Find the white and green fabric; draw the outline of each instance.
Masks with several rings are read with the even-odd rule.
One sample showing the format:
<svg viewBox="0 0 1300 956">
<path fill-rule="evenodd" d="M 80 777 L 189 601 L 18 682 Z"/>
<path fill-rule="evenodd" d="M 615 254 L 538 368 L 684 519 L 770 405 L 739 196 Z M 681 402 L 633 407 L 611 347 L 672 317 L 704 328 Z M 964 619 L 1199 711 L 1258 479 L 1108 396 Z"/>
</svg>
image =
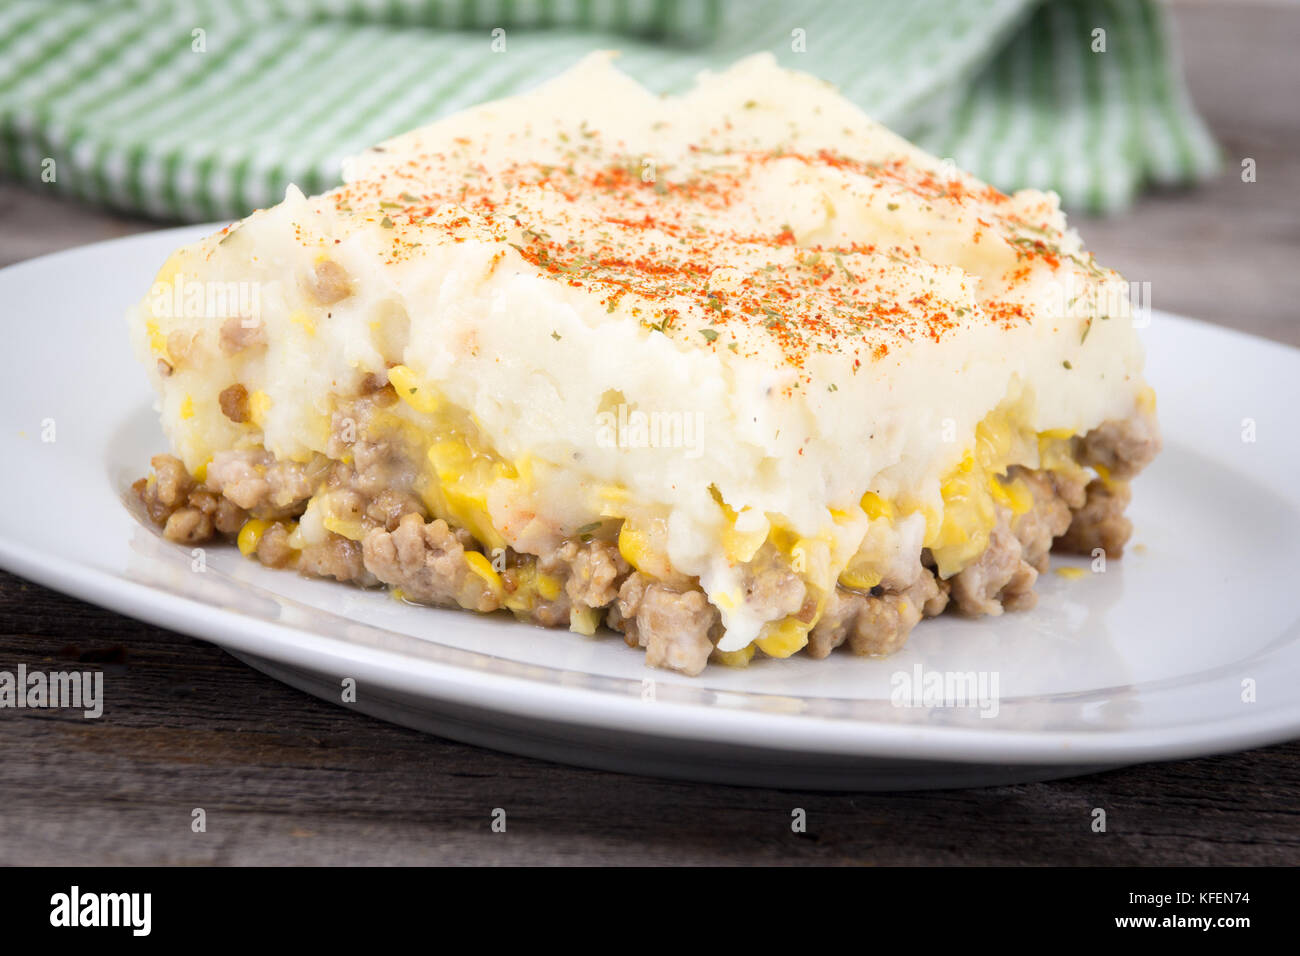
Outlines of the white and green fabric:
<svg viewBox="0 0 1300 956">
<path fill-rule="evenodd" d="M 0 174 L 38 183 L 76 197 L 167 219 L 200 220 L 236 217 L 279 200 L 288 182 L 316 192 L 337 183 L 341 158 L 379 140 L 476 103 L 522 90 L 558 73 L 592 49 L 620 49 L 620 66 L 656 91 L 680 91 L 702 69 L 719 68 L 754 50 L 771 50 L 783 64 L 827 78 L 876 119 L 1007 190 L 1027 186 L 1056 189 L 1068 206 L 1106 212 L 1124 208 L 1144 185 L 1190 183 L 1214 171 L 1217 151 L 1187 97 L 1160 7 L 1147 0 L 915 0 L 910 2 L 738 0 L 202 0 L 0 0 Z"/>
</svg>

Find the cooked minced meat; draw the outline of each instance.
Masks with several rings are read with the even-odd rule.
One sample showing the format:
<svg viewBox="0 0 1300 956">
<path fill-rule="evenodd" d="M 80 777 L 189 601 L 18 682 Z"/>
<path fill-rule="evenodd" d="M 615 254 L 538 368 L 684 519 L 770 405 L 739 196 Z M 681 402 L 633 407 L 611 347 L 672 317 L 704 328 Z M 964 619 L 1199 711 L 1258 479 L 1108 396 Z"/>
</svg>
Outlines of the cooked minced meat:
<svg viewBox="0 0 1300 956">
<path fill-rule="evenodd" d="M 515 612 L 518 618 L 545 627 L 553 627 L 568 626 L 571 621 L 570 614 L 572 606 L 567 593 L 561 592 L 554 600 L 537 599 L 527 611 Z M 509 571 L 503 574 L 503 579 L 509 579 L 511 575 Z"/>
<path fill-rule="evenodd" d="M 234 355 L 251 347 L 265 345 L 267 340 L 264 324 L 253 316 L 234 316 L 224 320 L 219 333 L 220 349 L 227 355 Z"/>
<path fill-rule="evenodd" d="M 231 421 L 237 424 L 247 423 L 250 418 L 249 396 L 246 387 L 237 383 L 221 391 L 218 396 L 219 404 L 224 415 Z"/>
<path fill-rule="evenodd" d="M 405 596 L 416 602 L 442 606 L 460 606 L 483 612 L 494 611 L 501 606 L 489 587 L 470 570 L 465 558 L 465 545 L 442 518 L 427 523 L 417 514 L 409 514 L 402 518 L 395 531 L 390 532 L 376 528 L 368 533 L 363 542 L 363 562 L 365 569 L 385 584 L 402 590 Z"/>
<path fill-rule="evenodd" d="M 330 577 L 342 582 L 352 582 L 364 587 L 377 583 L 377 578 L 365 568 L 362 543 L 333 533 L 328 533 L 324 541 L 303 547 L 296 566 L 301 573 L 317 577 Z"/>
<path fill-rule="evenodd" d="M 412 493 L 385 489 L 366 504 L 363 519 L 389 531 L 395 530 L 401 518 L 408 514 L 415 513 L 426 518 L 426 509 L 419 497 Z"/>
<path fill-rule="evenodd" d="M 565 591 L 573 605 L 589 608 L 604 608 L 616 599 L 620 583 L 632 571 L 614 543 L 598 539 L 583 542 L 569 538 L 552 552 L 539 558 L 537 567 L 544 573 L 566 576 Z"/>
<path fill-rule="evenodd" d="M 278 461 L 262 449 L 220 451 L 209 464 L 203 483 L 193 480 L 179 460 L 167 454 L 153 457 L 154 478 L 134 484 L 147 513 L 169 540 L 194 545 L 218 535 L 235 536 L 251 516 L 272 521 L 257 538 L 254 556 L 270 568 L 294 565 L 303 573 L 367 585 L 383 582 L 416 602 L 490 612 L 508 602 L 516 616 L 546 626 L 567 626 L 574 612 L 602 611 L 608 626 L 623 633 L 628 645 L 645 648 L 647 664 L 696 675 L 705 667 L 722 632 L 720 616 L 693 579 L 656 580 L 632 569 L 611 540 L 570 538 L 534 557 L 507 550 L 499 585 L 484 580 L 467 564 L 466 551 L 480 548 L 468 531 L 431 518 L 416 490 L 417 470 L 395 443 L 369 438 L 371 416 L 394 403 L 392 388 L 372 382 L 333 416 L 328 452 L 306 463 Z M 1118 557 L 1132 529 L 1123 513 L 1132 495 L 1126 481 L 1159 450 L 1159 437 L 1152 419 L 1108 423 L 1074 442 L 1079 461 L 1099 467 L 1104 477 L 1087 482 L 1070 473 L 1011 468 L 1007 480 L 1022 480 L 1034 498 L 1032 508 L 1016 517 L 1001 507 L 986 550 L 976 561 L 946 581 L 938 578 L 928 554 L 868 593 L 839 586 L 826 597 L 806 647 L 810 657 L 822 658 L 841 645 L 860 655 L 886 655 L 900 648 L 917 622 L 950 608 L 973 617 L 1033 607 L 1035 580 L 1048 566 L 1051 547 L 1091 554 L 1097 548 Z M 768 545 L 743 579 L 747 601 L 770 619 L 814 620 L 819 598 Z M 311 502 L 336 519 L 360 523 L 361 542 L 328 531 L 324 540 L 294 549 L 290 523 Z M 523 602 L 509 600 L 538 573 L 559 582 L 543 596 L 534 585 Z M 248 396 L 231 393 L 221 399 L 237 419 Z"/>
<path fill-rule="evenodd" d="M 990 533 L 988 545 L 980 557 L 950 579 L 952 601 L 959 613 L 968 616 L 999 615 L 1005 610 L 1021 610 L 1033 607 L 1037 599 L 1033 589 L 1038 573 L 1034 566 L 1023 559 L 1024 550 L 1019 539 L 1009 526 L 1006 509 L 999 509 L 998 522 Z"/>
<path fill-rule="evenodd" d="M 169 540 L 192 545 L 207 541 L 216 533 L 235 534 L 247 519 L 247 513 L 230 500 L 198 486 L 188 473 L 179 459 L 169 455 L 156 455 L 150 460 L 154 470 L 154 480 L 139 479 L 133 486 L 151 519 L 162 526 L 164 536 Z"/>
<path fill-rule="evenodd" d="M 743 585 L 746 601 L 756 616 L 769 620 L 779 620 L 799 612 L 805 603 L 807 588 L 803 580 L 787 566 L 772 559 L 771 555 L 760 555 L 759 567 L 746 573 Z"/>
<path fill-rule="evenodd" d="M 248 450 L 225 450 L 217 452 L 207 469 L 205 484 L 211 490 L 226 497 L 239 507 L 258 518 L 275 519 L 299 515 L 329 465 L 328 459 L 318 456 L 311 462 L 305 464 L 288 460 L 277 460 L 264 449 Z"/>
<path fill-rule="evenodd" d="M 163 454 L 153 456 L 150 462 L 154 472 L 153 480 L 140 479 L 135 485 L 152 520 L 159 523 L 165 522 L 174 510 L 184 504 L 194 483 L 181 461 L 173 456 Z"/>
<path fill-rule="evenodd" d="M 197 509 L 189 507 L 178 509 L 167 518 L 163 533 L 165 538 L 179 543 L 196 544 L 209 540 L 213 536 L 214 528 L 210 517 Z"/>
<path fill-rule="evenodd" d="M 630 646 L 646 648 L 646 665 L 674 670 L 694 676 L 704 669 L 713 650 L 720 624 L 719 614 L 700 590 L 680 592 L 650 581 L 638 572 L 633 572 L 619 589 L 614 626 L 624 631 L 625 642 Z"/>
<path fill-rule="evenodd" d="M 1085 513 L 1088 495 L 1081 480 L 1071 475 L 1014 467 L 1009 470 L 1009 479 L 1023 481 L 1032 493 L 1033 505 L 1023 514 L 1013 516 L 1001 507 L 986 550 L 976 561 L 951 578 L 951 594 L 955 608 L 965 616 L 997 615 L 1006 610 L 1025 610 L 1033 607 L 1037 600 L 1034 586 L 1039 575 L 1046 572 L 1050 563 L 1049 551 L 1071 527 L 1091 525 L 1093 518 Z"/>
<path fill-rule="evenodd" d="M 1151 461 L 1161 448 L 1161 440 L 1155 416 L 1149 413 L 1126 419 L 1106 422 L 1077 441 L 1076 454 L 1082 464 L 1104 469 L 1102 476 L 1089 482 L 1077 502 L 1072 501 L 1073 519 L 1068 529 L 1055 544 L 1065 551 L 1092 555 L 1099 548 L 1109 557 L 1120 557 L 1132 531 L 1132 522 L 1123 514 L 1131 500 L 1131 490 L 1126 483 Z"/>
<path fill-rule="evenodd" d="M 1132 522 L 1123 514 L 1131 499 L 1131 490 L 1127 483 L 1108 481 L 1099 478 L 1089 482 L 1086 488 L 1086 503 L 1074 513 L 1072 522 L 1065 533 L 1055 544 L 1064 551 L 1090 555 L 1097 549 L 1101 549 L 1107 557 L 1120 557 L 1132 531 Z"/>
<path fill-rule="evenodd" d="M 923 569 L 910 586 L 900 592 L 869 594 L 838 587 L 828 596 L 822 616 L 809 634 L 808 655 L 820 659 L 846 642 L 853 653 L 862 656 L 878 656 L 892 653 L 903 645 L 911 631 L 921 619 L 942 613 L 948 602 L 948 586 L 928 569 Z"/>
<path fill-rule="evenodd" d="M 1129 480 L 1154 459 L 1162 444 L 1157 421 L 1154 414 L 1146 413 L 1127 418 L 1107 421 L 1077 440 L 1075 452 L 1077 460 L 1083 465 L 1104 467 L 1113 480 Z"/>
<path fill-rule="evenodd" d="M 210 519 L 215 532 L 230 535 L 236 534 L 248 519 L 247 513 L 228 499 L 205 489 L 200 488 L 191 491 L 187 499 L 189 507 L 198 510 Z"/>
<path fill-rule="evenodd" d="M 289 528 L 283 523 L 275 523 L 265 530 L 258 540 L 255 552 L 255 556 L 260 563 L 270 568 L 283 568 L 289 566 L 299 554 L 291 545 Z"/>
<path fill-rule="evenodd" d="M 308 289 L 315 301 L 322 305 L 330 305 L 352 295 L 351 280 L 344 268 L 334 260 L 324 259 L 317 263 L 307 282 Z"/>
<path fill-rule="evenodd" d="M 1021 558 L 1039 573 L 1046 573 L 1050 563 L 1049 554 L 1055 539 L 1065 532 L 1072 520 L 1072 507 L 1077 507 L 1084 502 L 1083 486 L 1081 482 L 1046 472 L 1038 472 L 1016 467 L 1010 470 L 1009 477 L 1023 481 L 1032 493 L 1033 505 L 1027 513 L 1017 516 L 1012 523 L 1012 530 L 1022 547 Z"/>
<path fill-rule="evenodd" d="M 325 451 L 336 461 L 329 478 L 334 487 L 346 487 L 369 499 L 376 499 L 385 492 L 409 495 L 418 475 L 417 465 L 406 456 L 397 442 L 367 437 L 371 430 L 371 420 L 375 414 L 391 404 L 395 397 L 390 388 L 374 391 L 332 414 L 330 438 Z"/>
</svg>

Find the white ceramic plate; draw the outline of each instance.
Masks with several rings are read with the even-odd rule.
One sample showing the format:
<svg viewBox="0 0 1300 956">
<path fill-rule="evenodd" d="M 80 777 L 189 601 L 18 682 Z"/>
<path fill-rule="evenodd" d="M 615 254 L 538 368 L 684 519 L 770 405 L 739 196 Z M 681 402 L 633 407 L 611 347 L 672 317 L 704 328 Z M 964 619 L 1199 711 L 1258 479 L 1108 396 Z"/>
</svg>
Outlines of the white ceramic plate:
<svg viewBox="0 0 1300 956">
<path fill-rule="evenodd" d="M 356 709 L 406 725 L 489 747 L 590 766 L 723 782 L 798 787 L 881 789 L 985 784 L 1072 775 L 1117 765 L 1230 751 L 1300 737 L 1300 600 L 1300 491 L 1297 486 L 1300 351 L 1156 312 L 1146 334 L 1167 448 L 1136 485 L 1136 548 L 1102 572 L 1071 579 L 1049 573 L 1040 583 L 1040 605 L 1031 612 L 972 621 L 946 617 L 922 623 L 902 652 L 888 659 L 766 660 L 744 670 L 712 668 L 696 680 L 650 669 L 614 635 L 590 638 L 467 613 L 407 607 L 384 595 L 261 568 L 226 545 L 207 549 L 205 571 L 195 572 L 190 551 L 164 541 L 127 508 L 128 486 L 164 446 L 147 386 L 127 347 L 123 315 L 173 248 L 211 230 L 202 226 L 145 235 L 57 254 L 0 271 L 4 426 L 0 434 L 0 566 L 117 611 L 216 642 L 259 669 L 336 703 L 345 676 L 358 681 Z M 920 675 L 974 673 L 997 681 L 997 707 L 895 706 L 890 694 L 919 669 Z"/>
</svg>

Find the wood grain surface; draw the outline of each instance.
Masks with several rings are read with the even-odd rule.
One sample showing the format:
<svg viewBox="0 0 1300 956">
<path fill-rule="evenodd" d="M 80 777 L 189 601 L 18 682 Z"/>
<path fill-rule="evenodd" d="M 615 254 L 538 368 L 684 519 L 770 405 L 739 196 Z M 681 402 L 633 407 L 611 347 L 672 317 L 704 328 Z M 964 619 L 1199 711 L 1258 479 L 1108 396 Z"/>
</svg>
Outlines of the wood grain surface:
<svg viewBox="0 0 1300 956">
<path fill-rule="evenodd" d="M 111 613 L 0 572 L 0 669 L 81 666 L 103 669 L 115 704 L 100 721 L 58 712 L 0 710 L 0 864 L 495 864 L 499 863 L 674 864 L 1295 864 L 1300 862 L 1300 743 L 1187 762 L 1143 766 L 1072 780 L 991 789 L 907 794 L 834 794 L 705 786 L 570 768 L 483 750 L 405 730 L 326 704 L 265 678 L 211 645 Z M 1152 304 L 1300 345 L 1300 57 L 1300 6 L 1291 3 L 1181 3 L 1172 7 L 1193 93 L 1225 150 L 1225 173 L 1203 188 L 1150 195 L 1125 217 L 1076 223 L 1103 262 L 1152 287 Z M 158 227 L 156 223 L 56 201 L 35 189 L 0 182 L 0 266 L 66 247 Z M 808 833 L 791 833 L 793 808 L 808 812 Z M 1241 182 L 1241 159 L 1255 159 L 1257 182 Z M 1092 811 L 1106 809 L 1107 833 L 1091 832 Z M 507 832 L 493 833 L 490 813 L 506 809 Z M 207 832 L 191 832 L 193 809 L 206 811 Z"/>
</svg>

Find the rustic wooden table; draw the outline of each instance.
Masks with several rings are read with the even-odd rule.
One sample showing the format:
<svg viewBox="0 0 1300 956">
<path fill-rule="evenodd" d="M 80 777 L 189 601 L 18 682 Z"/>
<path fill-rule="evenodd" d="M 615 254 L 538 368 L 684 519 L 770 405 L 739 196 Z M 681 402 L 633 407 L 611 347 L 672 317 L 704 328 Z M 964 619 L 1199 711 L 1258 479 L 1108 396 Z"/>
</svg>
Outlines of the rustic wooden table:
<svg viewBox="0 0 1300 956">
<path fill-rule="evenodd" d="M 209 644 L 130 620 L 0 572 L 0 667 L 42 667 L 81 661 L 105 668 L 116 687 L 113 711 L 97 722 L 31 710 L 0 712 L 0 863 L 369 863 L 829 863 L 1172 864 L 1300 862 L 1300 743 L 1196 761 L 1144 766 L 1067 781 L 980 790 L 887 795 L 790 792 L 687 784 L 563 767 L 428 737 L 328 705 L 263 677 Z M 1173 7 L 1194 95 L 1223 146 L 1228 165 L 1221 179 L 1198 190 L 1149 196 L 1128 216 L 1078 224 L 1099 257 L 1132 278 L 1152 282 L 1152 304 L 1300 345 L 1300 128 L 1295 100 L 1300 91 L 1300 6 L 1271 3 L 1181 3 Z M 0 266 L 68 246 L 155 228 L 158 224 L 67 204 L 0 182 Z M 495 807 L 508 808 L 509 832 L 492 833 L 489 816 Z M 792 807 L 808 810 L 808 833 L 790 833 Z M 1247 156 L 1257 163 L 1258 181 L 1242 183 L 1238 163 Z M 1090 832 L 1093 807 L 1107 809 L 1108 833 Z M 191 833 L 191 810 L 207 812 L 207 833 Z"/>
</svg>

